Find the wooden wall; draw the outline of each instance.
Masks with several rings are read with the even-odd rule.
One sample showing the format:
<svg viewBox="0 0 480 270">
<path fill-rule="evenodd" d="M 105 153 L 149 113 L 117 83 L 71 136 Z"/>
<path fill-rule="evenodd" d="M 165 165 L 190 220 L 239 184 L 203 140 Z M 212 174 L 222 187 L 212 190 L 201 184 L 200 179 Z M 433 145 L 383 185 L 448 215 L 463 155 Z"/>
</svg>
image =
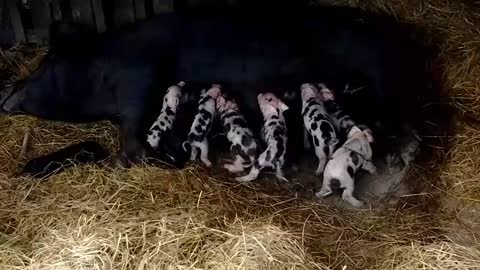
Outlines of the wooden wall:
<svg viewBox="0 0 480 270">
<path fill-rule="evenodd" d="M 103 32 L 108 29 L 146 19 L 157 14 L 195 7 L 203 6 L 208 8 L 235 5 L 241 2 L 255 5 L 260 2 L 275 5 L 282 3 L 294 4 L 313 1 L 311 0 L 0 0 L 0 46 L 5 47 L 24 42 L 40 44 L 47 44 L 49 39 L 49 26 L 52 21 L 67 20 L 89 24 L 96 28 L 98 32 Z M 319 1 L 336 1 L 334 0 L 315 0 Z"/>
<path fill-rule="evenodd" d="M 121 26 L 145 19 L 159 13 L 173 11 L 175 3 L 187 2 L 192 0 L 76 0 L 0 0 L 0 45 L 5 46 L 26 42 L 31 43 L 44 44 L 48 43 L 49 33 L 49 26 L 51 22 L 64 19 L 92 25 L 101 33 L 111 27 Z"/>
</svg>

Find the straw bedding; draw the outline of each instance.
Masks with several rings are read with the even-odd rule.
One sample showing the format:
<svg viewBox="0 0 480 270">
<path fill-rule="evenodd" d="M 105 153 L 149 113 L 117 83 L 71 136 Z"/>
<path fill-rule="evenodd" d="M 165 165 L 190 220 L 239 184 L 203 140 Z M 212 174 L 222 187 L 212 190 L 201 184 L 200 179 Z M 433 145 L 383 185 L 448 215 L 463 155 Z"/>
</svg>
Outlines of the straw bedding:
<svg viewBox="0 0 480 270">
<path fill-rule="evenodd" d="M 345 1 L 341 3 L 393 14 L 400 20 L 419 24 L 428 31 L 423 37 L 426 43 L 434 45 L 439 52 L 432 65 L 432 71 L 443 69 L 437 75 L 442 91 L 447 97 L 444 102 L 452 105 L 456 114 L 454 123 L 447 129 L 443 127 L 432 130 L 426 141 L 426 147 L 409 173 L 409 183 L 416 188 L 414 193 L 387 201 L 379 208 L 354 211 L 338 208 L 256 184 L 240 185 L 223 174 L 212 174 L 193 164 L 180 171 L 142 165 L 126 170 L 108 166 L 87 165 L 69 169 L 43 182 L 14 176 L 24 160 L 19 156 L 25 128 L 32 128 L 31 146 L 26 157 L 32 158 L 88 138 L 94 138 L 113 151 L 118 148 L 116 128 L 108 123 L 99 123 L 78 125 L 50 122 L 26 116 L 0 116 L 0 269 L 292 269 L 480 269 L 480 185 L 478 177 L 480 170 L 480 68 L 479 9 L 475 4 L 458 1 L 435 1 L 369 0 L 365 1 Z M 45 53 L 45 49 L 18 48 L 1 52 L 0 74 L 13 80 L 27 76 Z"/>
</svg>

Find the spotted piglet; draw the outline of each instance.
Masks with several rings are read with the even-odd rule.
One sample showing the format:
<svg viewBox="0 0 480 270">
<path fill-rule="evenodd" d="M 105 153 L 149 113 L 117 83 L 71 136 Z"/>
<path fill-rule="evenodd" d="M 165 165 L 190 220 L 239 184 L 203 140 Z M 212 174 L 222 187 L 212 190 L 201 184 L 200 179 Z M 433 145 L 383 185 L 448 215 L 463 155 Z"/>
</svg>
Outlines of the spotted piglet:
<svg viewBox="0 0 480 270">
<path fill-rule="evenodd" d="M 338 104 L 335 99 L 334 93 L 331 89 L 327 88 L 325 84 L 318 84 L 319 93 L 322 100 L 324 104 L 325 108 L 331 119 L 337 131 L 341 136 L 346 137 L 351 128 L 356 125 L 352 118 L 342 110 L 342 109 Z"/>
<path fill-rule="evenodd" d="M 315 172 L 316 175 L 321 175 L 323 172 L 328 159 L 330 158 L 333 153 L 338 142 L 336 135 L 335 129 L 331 122 L 330 118 L 320 98 L 318 90 L 314 85 L 310 84 L 301 84 L 302 106 L 302 114 L 305 128 L 312 138 L 316 155 L 319 161 L 318 167 Z"/>
<path fill-rule="evenodd" d="M 176 85 L 171 86 L 168 88 L 163 100 L 162 108 L 160 114 L 156 120 L 152 125 L 147 136 L 147 142 L 155 151 L 158 147 L 163 135 L 167 132 L 171 130 L 174 120 L 175 122 L 177 108 L 182 94 L 181 90 L 185 84 L 182 80 Z"/>
<path fill-rule="evenodd" d="M 244 117 L 240 112 L 238 106 L 234 100 L 227 100 L 222 96 L 217 97 L 217 108 L 220 115 L 220 119 L 227 135 L 227 138 L 231 144 L 230 150 L 235 156 L 234 164 L 225 164 L 224 168 L 233 173 L 243 172 L 247 167 L 251 167 L 256 159 L 258 146 L 252 131 L 248 128 L 247 123 Z"/>
<path fill-rule="evenodd" d="M 323 198 L 332 193 L 332 190 L 337 189 L 343 189 L 342 199 L 355 207 L 359 207 L 363 206 L 363 202 L 358 200 L 353 196 L 354 186 L 354 175 L 362 168 L 370 173 L 374 174 L 376 171 L 376 166 L 371 162 L 372 155 L 371 144 L 374 140 L 370 129 L 362 130 L 355 125 L 348 133 L 347 140 L 333 155 L 331 160 L 327 164 L 325 169 L 322 187 L 320 191 L 316 193 L 316 197 Z"/>
<path fill-rule="evenodd" d="M 184 150 L 187 151 L 186 144 L 190 144 L 191 148 L 191 161 L 195 160 L 199 149 L 200 152 L 200 159 L 207 167 L 211 167 L 212 165 L 208 158 L 208 143 L 207 136 L 210 131 L 216 112 L 216 99 L 220 96 L 221 92 L 220 85 L 215 84 L 207 91 L 203 90 L 198 105 L 198 112 L 195 117 L 188 135 L 188 141 L 183 143 Z"/>
<path fill-rule="evenodd" d="M 257 99 L 264 118 L 264 124 L 262 128 L 262 137 L 267 146 L 266 150 L 262 153 L 254 163 L 249 173 L 242 177 L 237 177 L 236 180 L 242 182 L 246 182 L 255 180 L 263 168 L 267 167 L 274 168 L 277 178 L 284 181 L 287 181 L 283 174 L 283 169 L 285 161 L 285 157 L 287 140 L 287 130 L 284 116 L 284 112 L 289 109 L 288 106 L 272 93 L 265 93 L 257 95 Z"/>
</svg>

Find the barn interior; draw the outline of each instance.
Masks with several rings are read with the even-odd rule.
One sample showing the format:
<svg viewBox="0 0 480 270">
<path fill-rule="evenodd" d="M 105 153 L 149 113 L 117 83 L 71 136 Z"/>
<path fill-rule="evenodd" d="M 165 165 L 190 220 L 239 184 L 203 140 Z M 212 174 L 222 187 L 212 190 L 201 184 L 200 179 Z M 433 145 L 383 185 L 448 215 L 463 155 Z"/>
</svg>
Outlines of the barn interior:
<svg viewBox="0 0 480 270">
<path fill-rule="evenodd" d="M 397 269 L 480 269 L 480 214 L 478 177 L 480 170 L 480 99 L 480 41 L 479 37 L 480 7 L 475 1 L 447 0 L 406 1 L 398 0 L 340 0 L 316 2 L 351 6 L 392 15 L 400 21 L 417 24 L 427 31 L 417 37 L 431 48 L 431 60 L 427 68 L 433 75 L 432 84 L 442 98 L 425 105 L 431 117 L 421 143 L 421 150 L 407 168 L 392 172 L 386 168 L 377 176 L 362 176 L 357 186 L 359 196 L 370 204 L 364 209 L 349 209 L 336 195 L 326 200 L 316 200 L 306 184 L 285 188 L 267 176 L 250 184 L 239 184 L 221 169 L 207 170 L 198 163 L 192 163 L 182 170 L 142 164 L 124 170 L 108 164 L 85 164 L 71 167 L 44 180 L 16 175 L 28 160 L 88 139 L 97 141 L 114 153 L 118 148 L 118 132 L 111 123 L 73 124 L 47 121 L 24 115 L 0 115 L 0 269 Z M 0 50 L 0 79 L 3 85 L 28 77 L 48 51 L 48 46 L 21 42 Z M 146 16 L 173 8 L 169 1 L 148 1 L 144 12 L 105 13 L 105 28 L 125 19 Z M 25 40 L 42 40 L 46 33 L 24 31 Z M 65 10 L 75 10 L 75 0 L 70 5 L 58 7 L 66 14 Z M 114 10 L 112 1 L 104 1 L 103 10 Z M 34 15 L 25 27 L 33 28 L 38 22 Z M 26 152 L 24 133 L 32 133 Z M 20 16 L 29 17 L 25 6 Z M 413 139 L 404 145 L 416 146 Z M 0 1 L 6 7 L 8 1 Z M 2 15 L 8 9 L 0 9 Z"/>
</svg>

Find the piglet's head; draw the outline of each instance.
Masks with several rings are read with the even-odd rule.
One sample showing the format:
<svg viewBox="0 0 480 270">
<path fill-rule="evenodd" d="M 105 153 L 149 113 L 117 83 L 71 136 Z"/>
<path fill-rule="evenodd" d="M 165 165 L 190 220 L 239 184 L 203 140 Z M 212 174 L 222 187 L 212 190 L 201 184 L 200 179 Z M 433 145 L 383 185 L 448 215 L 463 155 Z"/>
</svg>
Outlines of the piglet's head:
<svg viewBox="0 0 480 270">
<path fill-rule="evenodd" d="M 180 101 L 182 94 L 181 92 L 182 88 L 182 87 L 186 84 L 182 81 L 175 85 L 174 85 L 170 87 L 167 89 L 167 93 L 165 99 L 165 100 L 167 104 L 170 108 L 176 108 L 180 102 Z"/>
<path fill-rule="evenodd" d="M 348 138 L 360 138 L 364 139 L 370 143 L 373 143 L 374 141 L 373 135 L 371 130 L 367 128 L 362 131 L 359 127 L 355 126 L 353 126 L 349 132 L 348 134 Z"/>
<path fill-rule="evenodd" d="M 221 86 L 217 84 L 213 84 L 209 90 L 205 92 L 205 94 L 210 96 L 215 99 L 217 99 L 221 94 Z"/>
<path fill-rule="evenodd" d="M 307 83 L 301 85 L 301 91 L 302 101 L 307 101 L 312 98 L 317 98 L 319 97 L 319 93 L 317 88 L 314 85 Z"/>
<path fill-rule="evenodd" d="M 272 93 L 262 93 L 264 94 L 259 94 L 257 97 L 259 105 L 263 115 L 279 115 L 289 109 L 289 107 L 282 101 Z"/>
<path fill-rule="evenodd" d="M 217 105 L 217 111 L 218 109 L 221 113 L 222 112 L 230 110 L 238 111 L 239 109 L 237 103 L 233 100 L 226 100 L 224 96 L 222 95 L 220 95 L 217 99 L 216 103 Z"/>
<path fill-rule="evenodd" d="M 331 89 L 327 88 L 325 84 L 320 83 L 320 84 L 317 85 L 320 90 L 319 91 L 319 96 L 321 100 L 326 101 L 334 100 L 335 99 L 333 91 Z"/>
</svg>

